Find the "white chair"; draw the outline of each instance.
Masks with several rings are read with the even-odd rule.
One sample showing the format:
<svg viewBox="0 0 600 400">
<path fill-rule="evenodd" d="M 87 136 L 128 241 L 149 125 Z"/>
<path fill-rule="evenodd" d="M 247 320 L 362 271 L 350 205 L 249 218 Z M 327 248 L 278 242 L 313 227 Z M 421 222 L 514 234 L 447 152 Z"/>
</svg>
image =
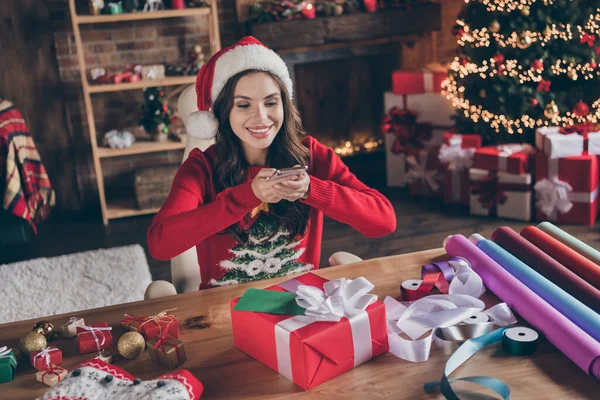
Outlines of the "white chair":
<svg viewBox="0 0 600 400">
<path fill-rule="evenodd" d="M 171 269 L 172 283 L 165 281 L 155 281 L 150 284 L 146 290 L 145 295 L 145 299 L 157 298 L 181 293 L 190 292 L 198 290 L 201 282 L 200 271 L 197 256 L 196 247 L 194 246 L 177 256 L 171 260 Z M 198 110 L 196 100 L 196 94 L 194 85 L 191 85 L 182 92 L 178 100 L 178 110 L 180 117 L 186 126 L 190 114 Z M 336 252 L 328 259 L 331 266 L 353 263 L 363 261 L 358 256 L 345 252 Z M 204 150 L 212 144 L 214 140 L 204 140 L 188 137 L 182 162 L 186 160 L 189 154 L 195 147 Z"/>
</svg>

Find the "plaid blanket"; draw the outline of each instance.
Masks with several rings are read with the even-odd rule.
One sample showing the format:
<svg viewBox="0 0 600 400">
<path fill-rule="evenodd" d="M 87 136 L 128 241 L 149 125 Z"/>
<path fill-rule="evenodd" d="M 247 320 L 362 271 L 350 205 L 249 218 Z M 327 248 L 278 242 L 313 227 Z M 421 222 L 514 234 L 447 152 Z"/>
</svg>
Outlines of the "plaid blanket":
<svg viewBox="0 0 600 400">
<path fill-rule="evenodd" d="M 55 195 L 40 156 L 21 114 L 9 101 L 0 99 L 0 178 L 4 177 L 4 184 L 0 183 L 0 194 L 4 189 L 3 202 L 3 208 L 15 215 L 28 221 L 37 234 L 36 224 L 44 220 L 48 217 L 51 208 L 55 203 Z"/>
</svg>

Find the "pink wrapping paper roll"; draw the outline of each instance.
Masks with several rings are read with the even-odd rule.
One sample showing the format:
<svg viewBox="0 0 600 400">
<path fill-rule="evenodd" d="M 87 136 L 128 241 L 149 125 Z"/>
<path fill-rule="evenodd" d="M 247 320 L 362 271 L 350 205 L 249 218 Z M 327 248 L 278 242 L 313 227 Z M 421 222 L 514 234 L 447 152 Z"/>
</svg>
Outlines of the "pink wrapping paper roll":
<svg viewBox="0 0 600 400">
<path fill-rule="evenodd" d="M 543 333 L 552 344 L 588 374 L 600 380 L 600 344 L 546 302 L 525 285 L 501 267 L 482 251 L 462 235 L 455 235 L 447 238 L 443 245 L 448 255 L 455 257 L 462 257 L 469 261 L 472 267 L 481 277 L 485 286 L 489 289 L 534 327 Z"/>
</svg>

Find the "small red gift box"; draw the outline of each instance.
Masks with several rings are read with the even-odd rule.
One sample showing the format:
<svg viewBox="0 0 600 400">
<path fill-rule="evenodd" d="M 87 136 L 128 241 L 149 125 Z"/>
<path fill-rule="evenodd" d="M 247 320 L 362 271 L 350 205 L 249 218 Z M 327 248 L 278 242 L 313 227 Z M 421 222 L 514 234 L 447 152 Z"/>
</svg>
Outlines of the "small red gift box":
<svg viewBox="0 0 600 400">
<path fill-rule="evenodd" d="M 77 333 L 80 352 L 81 354 L 85 354 L 94 352 L 98 352 L 104 349 L 112 348 L 113 344 L 113 338 L 110 332 L 112 328 L 108 327 L 106 322 L 97 323 L 89 325 L 77 326 Z"/>
<path fill-rule="evenodd" d="M 305 315 L 295 316 L 236 310 L 234 308 L 241 298 L 230 301 L 234 341 L 233 345 L 306 390 L 312 388 L 369 360 L 388 351 L 387 327 L 385 305 L 380 301 L 376 301 L 354 317 L 343 317 L 338 321 L 318 321 Z M 307 273 L 296 278 L 268 288 L 266 290 L 284 292 L 295 292 L 299 285 L 307 285 L 323 291 L 328 280 L 311 273 Z M 332 280 L 331 284 L 340 283 Z"/>
<path fill-rule="evenodd" d="M 172 315 L 168 315 L 167 312 L 172 310 L 167 310 L 151 316 L 136 317 L 126 314 L 125 313 L 126 318 L 121 321 L 121 325 L 132 331 L 136 331 L 142 334 L 147 341 L 159 336 L 164 332 L 168 335 L 175 338 L 179 338 L 179 323 Z"/>
<path fill-rule="evenodd" d="M 440 147 L 439 159 L 446 167 L 444 174 L 443 187 L 444 202 L 448 204 L 469 204 L 470 199 L 469 194 L 470 190 L 469 175 L 469 168 L 472 166 L 474 154 L 477 148 L 481 147 L 481 136 L 473 134 L 464 134 L 444 133 L 444 144 Z"/>
<path fill-rule="evenodd" d="M 425 149 L 415 149 L 411 150 L 406 160 L 408 168 L 406 176 L 409 187 L 409 194 L 415 196 L 419 196 L 442 197 L 443 174 L 442 165 L 439 159 L 439 154 L 440 146 Z"/>
<path fill-rule="evenodd" d="M 54 346 L 50 346 L 43 350 L 30 353 L 30 362 L 33 367 L 38 370 L 48 369 L 52 365 L 59 365 L 63 363 L 62 356 L 62 351 Z"/>
<path fill-rule="evenodd" d="M 442 82 L 447 78 L 447 73 L 442 71 L 426 72 L 413 72 L 399 70 L 392 72 L 392 90 L 394 94 L 410 94 L 439 93 L 442 89 Z"/>
<path fill-rule="evenodd" d="M 531 146 L 518 144 L 506 144 L 497 146 L 487 146 L 477 149 L 473 161 L 473 168 L 491 171 L 497 171 L 515 174 L 520 174 L 529 173 L 533 165 L 532 158 L 534 150 Z"/>
<path fill-rule="evenodd" d="M 540 151 L 536 157 L 536 183 L 534 187 L 536 194 L 536 219 L 556 221 L 563 223 L 593 225 L 598 213 L 598 161 L 597 156 L 587 154 L 557 159 L 553 159 L 544 153 Z"/>
</svg>

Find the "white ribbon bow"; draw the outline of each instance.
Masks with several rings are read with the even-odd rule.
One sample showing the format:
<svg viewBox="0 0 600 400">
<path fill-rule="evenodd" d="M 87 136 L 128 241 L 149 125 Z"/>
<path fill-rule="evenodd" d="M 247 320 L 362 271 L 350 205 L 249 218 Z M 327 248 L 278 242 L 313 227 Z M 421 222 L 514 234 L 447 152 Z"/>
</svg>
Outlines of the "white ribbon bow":
<svg viewBox="0 0 600 400">
<path fill-rule="evenodd" d="M 475 148 L 468 148 L 464 149 L 459 145 L 442 145 L 439 152 L 439 158 L 442 163 L 448 164 L 449 169 L 456 170 L 462 170 L 467 169 L 471 167 L 473 163 L 472 159 L 476 150 Z"/>
<path fill-rule="evenodd" d="M 498 145 L 497 147 L 498 151 L 502 154 L 499 155 L 505 156 L 509 156 L 516 153 L 524 151 L 526 148 L 524 145 L 520 144 L 516 144 L 512 143 L 514 144 L 506 144 Z"/>
<path fill-rule="evenodd" d="M 2 346 L 4 347 L 0 347 L 0 358 L 5 358 L 10 356 L 10 352 L 13 350 L 9 348 L 6 346 Z"/>
<path fill-rule="evenodd" d="M 312 286 L 304 285 L 298 286 L 296 300 L 299 306 L 306 309 L 305 315 L 313 318 L 317 321 L 340 321 L 342 317 L 350 318 L 366 308 L 377 300 L 377 295 L 368 294 L 375 286 L 363 277 L 352 280 L 342 278 L 324 283 L 324 291 Z"/>
<path fill-rule="evenodd" d="M 551 179 L 543 179 L 535 184 L 534 187 L 537 196 L 536 207 L 548 217 L 548 218 L 555 217 L 557 211 L 563 214 L 569 212 L 573 206 L 573 204 L 569 199 L 569 193 L 573 190 L 571 186 L 568 182 L 562 181 L 557 178 Z"/>
<path fill-rule="evenodd" d="M 418 181 L 425 182 L 430 187 L 433 192 L 436 192 L 439 188 L 439 183 L 435 180 L 436 170 L 426 171 L 426 163 L 419 163 L 415 157 L 411 155 L 406 158 L 406 161 L 410 168 L 406 175 L 406 178 L 409 183 L 412 183 Z"/>
</svg>

